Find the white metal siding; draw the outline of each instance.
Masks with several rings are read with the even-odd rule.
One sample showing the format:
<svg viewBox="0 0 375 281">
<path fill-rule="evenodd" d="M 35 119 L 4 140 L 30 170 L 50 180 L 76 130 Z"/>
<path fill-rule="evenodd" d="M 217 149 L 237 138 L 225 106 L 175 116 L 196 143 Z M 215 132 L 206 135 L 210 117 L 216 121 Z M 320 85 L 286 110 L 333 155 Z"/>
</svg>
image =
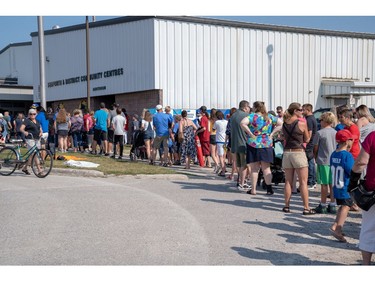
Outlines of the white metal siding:
<svg viewBox="0 0 375 281">
<path fill-rule="evenodd" d="M 22 86 L 32 86 L 33 81 L 32 70 L 32 45 L 26 45 L 24 46 L 13 46 L 9 47 L 6 51 L 0 54 L 0 78 L 6 78 L 8 77 L 13 78 L 18 78 L 18 84 Z"/>
<path fill-rule="evenodd" d="M 197 108 L 204 104 L 208 107 L 225 108 L 236 106 L 240 100 L 246 99 L 252 102 L 259 100 L 265 101 L 267 106 L 274 110 L 277 105 L 287 107 L 291 102 L 310 103 L 316 108 L 333 106 L 333 101 L 321 97 L 323 91 L 322 78 L 334 78 L 364 81 L 367 76 L 371 82 L 375 82 L 375 69 L 374 40 L 357 38 L 252 29 L 220 25 L 213 25 L 156 18 L 90 28 L 90 74 L 123 67 L 125 75 L 91 81 L 91 90 L 95 87 L 106 86 L 105 90 L 91 92 L 91 96 L 97 96 L 155 89 L 163 89 L 163 103 L 174 108 Z M 51 62 L 46 62 L 46 82 L 86 75 L 85 39 L 85 30 L 77 30 L 45 36 L 45 53 Z M 47 101 L 81 98 L 86 98 L 86 82 L 47 88 Z M 32 47 L 34 92 L 38 92 L 39 79 L 38 62 L 38 37 L 33 37 Z M 375 108 L 375 97 L 361 97 L 360 102 Z M 274 49 L 270 61 L 267 52 L 268 46 Z M 340 91 L 336 86 L 332 91 Z"/>
<path fill-rule="evenodd" d="M 108 78 L 103 78 L 90 81 L 91 89 L 90 93 L 92 97 L 113 94 L 154 89 L 154 45 L 153 20 L 144 20 L 135 22 L 90 28 L 90 74 L 116 69 L 123 68 L 125 74 Z M 46 62 L 46 83 L 78 76 L 86 76 L 86 34 L 85 29 L 48 35 L 45 36 L 45 53 L 49 58 L 50 62 Z M 87 97 L 86 81 L 72 84 L 50 87 L 46 86 L 46 93 L 47 101 L 54 101 Z M 34 89 L 38 89 L 39 82 L 38 42 L 38 38 L 33 36 L 34 72 Z M 106 86 L 106 90 L 93 91 L 94 87 Z"/>
<path fill-rule="evenodd" d="M 273 110 L 278 104 L 287 107 L 291 102 L 310 103 L 316 108 L 333 106 L 333 101 L 321 97 L 322 89 L 321 82 L 322 78 L 354 79 L 363 82 L 366 76 L 375 81 L 374 64 L 374 40 L 367 39 L 295 33 L 279 31 L 270 31 L 182 22 L 160 19 L 155 19 L 155 87 L 164 91 L 164 105 L 170 105 L 174 108 L 198 108 L 203 104 L 209 107 L 226 108 L 237 106 L 240 100 L 246 99 L 252 102 L 259 100 L 265 101 L 267 106 L 271 105 Z M 362 97 L 359 103 L 366 103 L 371 107 L 375 107 L 375 99 L 371 97 Z M 271 60 L 271 78 L 269 74 L 269 60 L 266 51 L 270 44 L 273 48 Z M 270 100 L 269 96 L 270 90 L 272 95 Z"/>
</svg>

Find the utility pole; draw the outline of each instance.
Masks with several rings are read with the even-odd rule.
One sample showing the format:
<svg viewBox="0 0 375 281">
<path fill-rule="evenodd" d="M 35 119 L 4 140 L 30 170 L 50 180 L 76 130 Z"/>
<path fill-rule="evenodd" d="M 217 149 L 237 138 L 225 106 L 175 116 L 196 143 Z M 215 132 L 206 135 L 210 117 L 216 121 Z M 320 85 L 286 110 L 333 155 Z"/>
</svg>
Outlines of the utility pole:
<svg viewBox="0 0 375 281">
<path fill-rule="evenodd" d="M 86 16 L 86 64 L 87 82 L 87 109 L 89 113 L 91 109 L 90 96 L 90 56 L 89 37 L 89 18 L 90 17 Z"/>
<path fill-rule="evenodd" d="M 39 64 L 40 84 L 40 99 L 41 105 L 45 110 L 46 108 L 46 103 L 45 82 L 45 61 L 44 40 L 43 18 L 42 16 L 41 16 L 37 16 L 38 22 L 38 33 L 39 53 Z"/>
</svg>

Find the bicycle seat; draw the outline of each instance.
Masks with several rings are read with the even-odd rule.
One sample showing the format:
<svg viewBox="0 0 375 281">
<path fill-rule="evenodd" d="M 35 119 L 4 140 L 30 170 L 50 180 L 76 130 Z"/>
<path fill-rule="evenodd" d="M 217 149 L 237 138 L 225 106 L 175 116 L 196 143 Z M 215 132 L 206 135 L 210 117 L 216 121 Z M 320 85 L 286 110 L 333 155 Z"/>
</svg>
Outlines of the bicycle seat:
<svg viewBox="0 0 375 281">
<path fill-rule="evenodd" d="M 24 142 L 22 139 L 10 139 L 9 142 L 13 144 L 20 144 Z"/>
</svg>

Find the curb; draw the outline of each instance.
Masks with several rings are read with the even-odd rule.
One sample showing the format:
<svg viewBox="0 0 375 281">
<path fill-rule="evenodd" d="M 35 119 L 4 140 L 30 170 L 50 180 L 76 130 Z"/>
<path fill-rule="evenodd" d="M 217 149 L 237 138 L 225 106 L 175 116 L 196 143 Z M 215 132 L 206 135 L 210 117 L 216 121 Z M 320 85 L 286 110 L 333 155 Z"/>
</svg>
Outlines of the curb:
<svg viewBox="0 0 375 281">
<path fill-rule="evenodd" d="M 106 177 L 103 172 L 98 171 L 94 170 L 76 169 L 55 168 L 53 168 L 51 172 L 51 174 L 58 175 L 66 175 L 66 174 L 75 176 L 92 177 Z"/>
<path fill-rule="evenodd" d="M 155 179 L 178 180 L 188 180 L 188 176 L 187 175 L 179 174 L 150 174 L 128 175 L 106 175 L 102 172 L 96 170 L 76 169 L 54 168 L 53 168 L 51 172 L 51 174 L 58 175 L 65 175 L 85 177 L 101 177 L 105 178 L 107 177 L 130 178 L 139 179 L 144 178 Z"/>
</svg>

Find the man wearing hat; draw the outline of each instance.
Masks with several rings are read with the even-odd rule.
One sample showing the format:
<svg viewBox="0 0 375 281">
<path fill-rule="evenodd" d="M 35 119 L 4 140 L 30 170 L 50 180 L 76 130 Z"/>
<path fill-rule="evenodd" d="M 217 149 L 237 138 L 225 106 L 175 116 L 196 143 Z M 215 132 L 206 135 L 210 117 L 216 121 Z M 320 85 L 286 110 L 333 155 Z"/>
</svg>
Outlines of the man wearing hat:
<svg viewBox="0 0 375 281">
<path fill-rule="evenodd" d="M 156 135 L 153 144 L 153 148 L 152 159 L 153 163 L 155 163 L 157 151 L 158 151 L 161 145 L 163 145 L 163 157 L 161 157 L 161 165 L 167 168 L 168 158 L 168 141 L 170 134 L 171 136 L 172 131 L 171 127 L 173 122 L 173 117 L 169 114 L 163 113 L 163 108 L 160 104 L 156 106 L 157 113 L 153 117 L 153 123 L 155 130 Z"/>
</svg>

